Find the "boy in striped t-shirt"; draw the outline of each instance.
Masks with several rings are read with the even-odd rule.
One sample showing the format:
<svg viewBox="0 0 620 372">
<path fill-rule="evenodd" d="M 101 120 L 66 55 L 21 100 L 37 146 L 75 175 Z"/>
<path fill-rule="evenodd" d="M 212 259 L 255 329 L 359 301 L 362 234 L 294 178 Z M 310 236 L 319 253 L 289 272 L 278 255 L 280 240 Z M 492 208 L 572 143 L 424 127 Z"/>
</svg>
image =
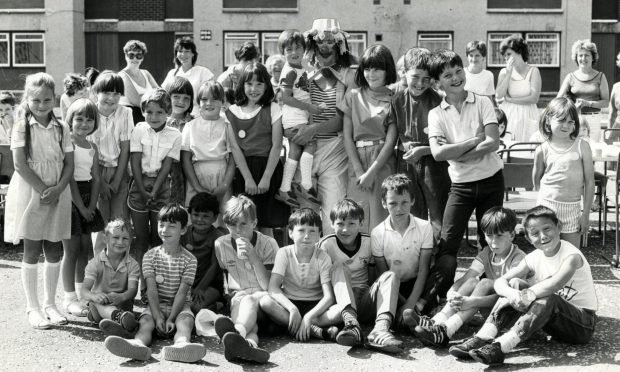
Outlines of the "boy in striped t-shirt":
<svg viewBox="0 0 620 372">
<path fill-rule="evenodd" d="M 140 326 L 134 339 L 127 340 L 116 336 L 111 336 L 106 339 L 105 346 L 113 355 L 140 360 L 149 360 L 151 353 L 150 345 L 154 329 L 162 336 L 168 336 L 174 332 L 174 345 L 163 347 L 163 359 L 190 363 L 200 361 L 206 355 L 206 349 L 202 344 L 190 343 L 194 322 L 194 316 L 190 308 L 191 298 L 191 289 L 196 273 L 197 259 L 180 244 L 181 235 L 186 231 L 188 220 L 188 213 L 179 204 L 169 204 L 161 209 L 158 214 L 158 233 L 163 245 L 147 251 L 143 259 L 143 274 L 146 281 L 149 304 L 140 318 Z"/>
</svg>

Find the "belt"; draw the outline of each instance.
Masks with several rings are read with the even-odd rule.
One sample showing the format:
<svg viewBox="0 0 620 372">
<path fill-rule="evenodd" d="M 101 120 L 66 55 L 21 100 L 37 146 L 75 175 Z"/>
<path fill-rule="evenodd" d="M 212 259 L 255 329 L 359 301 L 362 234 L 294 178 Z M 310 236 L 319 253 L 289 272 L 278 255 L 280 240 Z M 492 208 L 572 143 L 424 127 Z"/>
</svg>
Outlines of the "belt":
<svg viewBox="0 0 620 372">
<path fill-rule="evenodd" d="M 379 145 L 385 143 L 385 141 L 383 140 L 369 140 L 371 141 L 360 140 L 355 143 L 357 148 L 370 147 L 370 146 Z"/>
<path fill-rule="evenodd" d="M 103 161 L 100 161 L 98 162 L 100 166 L 109 168 L 116 167 L 118 166 L 112 163 L 108 163 Z"/>
<path fill-rule="evenodd" d="M 158 172 L 157 171 L 155 172 L 143 172 L 143 176 L 154 178 L 156 178 L 158 176 Z"/>
</svg>

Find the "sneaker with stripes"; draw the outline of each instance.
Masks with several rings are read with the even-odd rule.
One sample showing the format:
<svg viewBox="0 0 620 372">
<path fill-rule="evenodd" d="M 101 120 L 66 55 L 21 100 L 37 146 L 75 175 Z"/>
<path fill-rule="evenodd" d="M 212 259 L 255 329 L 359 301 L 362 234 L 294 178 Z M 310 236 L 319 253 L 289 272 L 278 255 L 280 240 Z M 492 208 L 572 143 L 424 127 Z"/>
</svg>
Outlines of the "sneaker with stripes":
<svg viewBox="0 0 620 372">
<path fill-rule="evenodd" d="M 445 325 L 441 324 L 442 325 L 434 325 L 430 327 L 424 327 L 418 326 L 414 328 L 414 333 L 419 340 L 423 343 L 430 346 L 437 347 L 446 347 L 449 342 L 449 337 L 448 337 Z"/>
<path fill-rule="evenodd" d="M 413 334 L 416 327 L 418 326 L 426 328 L 430 327 L 434 325 L 434 321 L 430 318 L 428 316 L 420 315 L 413 309 L 407 309 L 403 311 L 403 320 Z"/>
</svg>

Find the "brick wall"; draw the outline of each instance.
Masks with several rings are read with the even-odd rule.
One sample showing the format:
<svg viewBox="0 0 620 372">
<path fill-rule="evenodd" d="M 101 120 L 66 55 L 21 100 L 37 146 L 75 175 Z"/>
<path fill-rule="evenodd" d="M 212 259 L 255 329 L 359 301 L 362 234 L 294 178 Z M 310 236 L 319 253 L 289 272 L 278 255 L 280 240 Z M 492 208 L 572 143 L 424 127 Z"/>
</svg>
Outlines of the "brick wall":
<svg viewBox="0 0 620 372">
<path fill-rule="evenodd" d="M 165 18 L 165 0 L 120 0 L 120 13 L 119 20 L 136 21 L 146 21 L 144 20 L 153 21 L 163 21 Z"/>
</svg>

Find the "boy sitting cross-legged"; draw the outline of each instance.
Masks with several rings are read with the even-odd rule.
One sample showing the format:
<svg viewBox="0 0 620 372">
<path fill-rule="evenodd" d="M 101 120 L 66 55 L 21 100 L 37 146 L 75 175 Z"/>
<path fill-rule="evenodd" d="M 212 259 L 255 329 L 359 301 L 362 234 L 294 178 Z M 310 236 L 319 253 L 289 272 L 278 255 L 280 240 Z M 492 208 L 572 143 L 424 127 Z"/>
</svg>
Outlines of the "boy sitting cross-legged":
<svg viewBox="0 0 620 372">
<path fill-rule="evenodd" d="M 448 292 L 448 302 L 441 311 L 431 319 L 424 316 L 418 317 L 415 312 L 409 311 L 404 312 L 404 321 L 421 341 L 428 345 L 439 347 L 445 347 L 449 341 L 462 325 L 472 319 L 479 309 L 487 309 L 487 314 L 499 298 L 493 289 L 494 281 L 519 264 L 526 254 L 513 243 L 517 221 L 516 213 L 509 209 L 501 207 L 492 207 L 483 216 L 481 220 L 481 227 L 485 235 L 488 245 L 477 256 L 466 273 L 460 279 L 455 282 Z M 457 345 L 449 349 L 451 354 L 458 357 L 464 356 L 463 351 Z M 478 279 L 483 273 L 486 278 Z"/>
<path fill-rule="evenodd" d="M 410 212 L 412 201 L 412 182 L 405 174 L 395 174 L 385 179 L 381 185 L 383 206 L 388 210 L 389 214 L 388 218 L 372 230 L 371 237 L 372 254 L 376 263 L 376 272 L 379 277 L 389 270 L 393 273 L 399 282 L 398 287 L 400 302 L 400 306 L 394 319 L 391 313 L 385 313 L 384 321 L 389 325 L 396 319 L 397 325 L 401 324 L 403 312 L 408 309 L 414 309 L 420 313 L 425 304 L 421 297 L 427 279 L 433 247 L 433 237 L 432 228 L 429 222 L 415 217 Z"/>
<path fill-rule="evenodd" d="M 115 336 L 108 336 L 105 341 L 106 348 L 114 355 L 139 360 L 149 360 L 151 353 L 150 346 L 154 329 L 160 336 L 168 336 L 174 333 L 174 345 L 163 347 L 163 358 L 167 360 L 192 363 L 200 360 L 206 355 L 206 349 L 202 344 L 190 343 L 194 322 L 194 316 L 190 308 L 191 298 L 190 291 L 195 277 L 197 262 L 195 257 L 180 245 L 181 235 L 185 232 L 188 221 L 187 212 L 177 204 L 170 204 L 163 207 L 157 215 L 159 236 L 163 244 L 146 252 L 143 261 L 143 274 L 146 282 L 149 305 L 139 319 L 140 325 L 134 339 L 128 340 Z"/>
<path fill-rule="evenodd" d="M 132 311 L 133 305 L 133 299 L 137 293 L 140 270 L 137 262 L 129 254 L 132 232 L 131 224 L 127 221 L 122 219 L 116 219 L 109 222 L 104 230 L 104 240 L 106 248 L 90 261 L 85 270 L 85 278 L 80 296 L 88 301 L 88 310 L 87 317 L 91 321 L 99 324 L 100 328 L 105 334 L 123 337 L 131 337 L 133 333 L 138 327 L 138 323 Z"/>
<path fill-rule="evenodd" d="M 334 340 L 337 332 L 337 327 L 324 328 L 340 322 L 340 315 L 337 307 L 331 307 L 334 301 L 330 275 L 331 265 L 331 258 L 316 246 L 319 240 L 322 222 L 318 213 L 308 208 L 302 208 L 290 215 L 288 228 L 289 234 L 294 244 L 282 248 L 277 252 L 273 270 L 269 284 L 269 296 L 263 297 L 260 303 L 261 307 L 278 325 L 288 327 L 289 334 L 293 336 L 300 341 L 308 341 L 310 337 Z"/>
<path fill-rule="evenodd" d="M 270 271 L 273 266 L 278 246 L 275 240 L 255 230 L 257 223 L 256 205 L 247 197 L 243 195 L 229 199 L 222 219 L 231 233 L 218 238 L 215 243 L 215 253 L 220 266 L 225 271 L 231 298 L 230 302 L 231 318 L 225 317 L 217 318 L 214 325 L 217 334 L 222 340 L 224 347 L 225 358 L 230 361 L 237 359 L 259 363 L 266 363 L 270 356 L 268 352 L 258 347 L 258 335 L 257 316 L 259 312 L 259 301 L 267 295 Z"/>
<path fill-rule="evenodd" d="M 337 343 L 348 346 L 358 346 L 363 344 L 363 336 L 358 322 L 366 323 L 375 321 L 375 326 L 368 336 L 368 346 L 384 352 L 397 353 L 402 351 L 402 342 L 394 337 L 389 330 L 391 322 L 395 315 L 398 298 L 399 279 L 392 270 L 385 272 L 369 287 L 369 268 L 372 264 L 371 239 L 369 235 L 359 232 L 364 220 L 364 213 L 363 208 L 351 199 L 344 199 L 336 204 L 330 213 L 330 217 L 335 233 L 324 237 L 319 244 L 319 248 L 327 252 L 332 261 L 332 283 L 337 304 L 342 309 L 340 314 L 345 325 L 336 338 Z"/>
</svg>

